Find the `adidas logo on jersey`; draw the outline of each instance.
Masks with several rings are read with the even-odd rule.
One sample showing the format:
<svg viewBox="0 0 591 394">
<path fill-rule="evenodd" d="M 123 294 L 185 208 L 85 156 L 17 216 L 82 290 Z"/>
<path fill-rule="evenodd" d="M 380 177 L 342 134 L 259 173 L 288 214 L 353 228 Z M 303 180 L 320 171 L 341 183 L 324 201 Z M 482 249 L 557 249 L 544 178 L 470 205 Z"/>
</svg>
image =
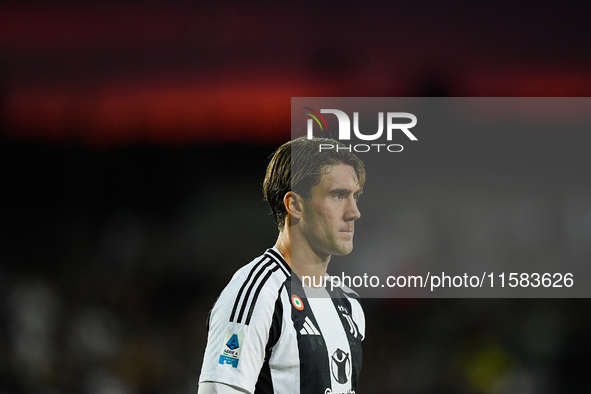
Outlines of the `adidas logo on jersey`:
<svg viewBox="0 0 591 394">
<path fill-rule="evenodd" d="M 302 335 L 321 335 L 317 328 L 314 325 L 307 315 L 305 319 L 303 327 L 300 331 L 301 336 Z"/>
</svg>

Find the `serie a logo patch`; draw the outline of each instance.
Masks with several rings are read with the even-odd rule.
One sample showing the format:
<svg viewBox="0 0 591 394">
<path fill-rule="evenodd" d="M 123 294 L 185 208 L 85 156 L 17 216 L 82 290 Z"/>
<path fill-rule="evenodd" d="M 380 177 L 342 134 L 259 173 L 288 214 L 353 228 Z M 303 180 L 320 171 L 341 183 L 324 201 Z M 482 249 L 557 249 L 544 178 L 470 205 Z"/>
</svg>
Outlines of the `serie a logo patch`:
<svg viewBox="0 0 591 394">
<path fill-rule="evenodd" d="M 219 360 L 219 364 L 226 365 L 230 365 L 234 368 L 237 368 L 243 343 L 244 335 L 234 333 L 230 332 L 226 332 L 223 348 Z"/>
</svg>

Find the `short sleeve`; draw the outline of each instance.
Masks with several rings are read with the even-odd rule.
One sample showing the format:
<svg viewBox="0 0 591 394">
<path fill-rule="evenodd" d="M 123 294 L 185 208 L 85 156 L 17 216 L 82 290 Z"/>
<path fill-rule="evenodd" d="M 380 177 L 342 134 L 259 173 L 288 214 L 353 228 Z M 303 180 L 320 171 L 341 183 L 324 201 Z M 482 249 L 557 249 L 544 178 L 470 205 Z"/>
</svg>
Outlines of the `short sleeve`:
<svg viewBox="0 0 591 394">
<path fill-rule="evenodd" d="M 279 288 L 286 276 L 280 277 L 281 271 L 273 268 L 273 264 L 249 264 L 237 273 L 223 291 L 211 311 L 208 322 L 208 338 L 199 382 L 215 382 L 227 384 L 253 393 L 264 361 Z"/>
</svg>

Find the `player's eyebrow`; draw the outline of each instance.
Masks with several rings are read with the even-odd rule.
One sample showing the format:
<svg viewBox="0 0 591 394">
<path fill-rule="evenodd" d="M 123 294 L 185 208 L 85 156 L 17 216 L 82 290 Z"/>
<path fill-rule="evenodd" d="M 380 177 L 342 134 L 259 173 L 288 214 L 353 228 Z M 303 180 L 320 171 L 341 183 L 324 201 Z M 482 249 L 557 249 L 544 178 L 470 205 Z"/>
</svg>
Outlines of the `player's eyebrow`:
<svg viewBox="0 0 591 394">
<path fill-rule="evenodd" d="M 353 190 L 345 188 L 335 188 L 337 189 L 333 189 L 328 192 L 332 195 L 342 194 L 343 195 L 347 196 L 353 193 Z M 363 193 L 361 192 L 363 191 L 359 190 L 355 192 L 354 195 L 356 197 L 360 196 Z"/>
<path fill-rule="evenodd" d="M 341 194 L 348 195 L 352 193 L 352 190 L 344 188 L 335 188 L 337 189 L 332 189 L 329 193 L 334 195 L 339 194 Z"/>
</svg>

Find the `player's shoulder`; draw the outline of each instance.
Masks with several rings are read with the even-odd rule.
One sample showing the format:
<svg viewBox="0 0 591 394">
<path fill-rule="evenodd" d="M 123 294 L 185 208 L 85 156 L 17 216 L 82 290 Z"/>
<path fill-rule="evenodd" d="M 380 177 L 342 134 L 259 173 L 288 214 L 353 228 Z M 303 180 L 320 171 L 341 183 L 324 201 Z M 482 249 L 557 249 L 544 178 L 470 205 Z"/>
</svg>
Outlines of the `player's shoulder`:
<svg viewBox="0 0 591 394">
<path fill-rule="evenodd" d="M 219 316 L 233 323 L 249 325 L 254 314 L 261 316 L 272 316 L 276 299 L 278 298 L 280 289 L 284 286 L 285 281 L 290 277 L 290 268 L 276 248 L 271 248 L 238 270 L 224 289 L 214 307 L 214 312 Z"/>
<path fill-rule="evenodd" d="M 290 276 L 290 268 L 276 248 L 271 248 L 266 250 L 263 254 L 242 267 L 235 273 L 230 282 L 235 285 L 240 284 L 248 284 L 253 286 L 258 283 L 267 287 L 273 287 L 273 284 L 280 285 Z"/>
</svg>

